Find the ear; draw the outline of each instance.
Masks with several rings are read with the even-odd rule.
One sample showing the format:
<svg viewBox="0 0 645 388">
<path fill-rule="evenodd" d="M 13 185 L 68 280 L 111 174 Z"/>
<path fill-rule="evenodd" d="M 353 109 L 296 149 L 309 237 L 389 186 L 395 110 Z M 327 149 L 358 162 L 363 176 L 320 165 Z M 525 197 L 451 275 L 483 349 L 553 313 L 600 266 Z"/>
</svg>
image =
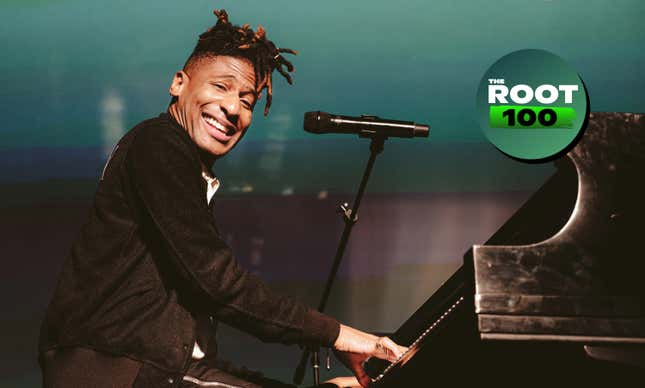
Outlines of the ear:
<svg viewBox="0 0 645 388">
<path fill-rule="evenodd" d="M 189 80 L 187 74 L 183 70 L 179 70 L 181 71 L 176 72 L 173 78 L 171 85 L 169 89 L 169 93 L 174 97 L 179 97 Z"/>
</svg>

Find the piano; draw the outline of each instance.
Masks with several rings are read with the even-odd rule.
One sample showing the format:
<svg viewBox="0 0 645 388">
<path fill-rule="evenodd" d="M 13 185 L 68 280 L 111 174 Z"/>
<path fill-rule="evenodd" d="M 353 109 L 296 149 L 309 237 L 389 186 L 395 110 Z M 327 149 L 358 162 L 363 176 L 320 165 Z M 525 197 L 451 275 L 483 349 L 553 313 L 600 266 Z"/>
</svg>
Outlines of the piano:
<svg viewBox="0 0 645 388">
<path fill-rule="evenodd" d="M 609 112 L 591 114 L 585 131 L 577 145 L 556 161 L 556 173 L 483 245 L 475 245 L 464 254 L 462 266 L 391 336 L 397 343 L 409 346 L 409 351 L 392 364 L 374 358 L 365 365 L 375 387 L 422 387 L 448 383 L 454 386 L 462 386 L 473 382 L 501 386 L 557 386 L 607 383 L 613 386 L 645 386 L 645 253 L 642 247 L 645 237 L 645 115 Z"/>
</svg>

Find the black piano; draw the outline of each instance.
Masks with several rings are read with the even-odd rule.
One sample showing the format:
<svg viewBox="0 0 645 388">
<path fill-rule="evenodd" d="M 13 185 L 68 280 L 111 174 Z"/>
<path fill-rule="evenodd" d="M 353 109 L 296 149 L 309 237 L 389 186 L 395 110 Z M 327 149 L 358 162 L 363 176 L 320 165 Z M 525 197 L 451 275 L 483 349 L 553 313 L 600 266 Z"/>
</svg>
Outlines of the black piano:
<svg viewBox="0 0 645 388">
<path fill-rule="evenodd" d="M 556 162 L 557 172 L 483 245 L 473 246 L 464 256 L 463 265 L 391 336 L 396 342 L 410 346 L 409 351 L 393 364 L 370 359 L 367 369 L 375 387 L 429 387 L 438 385 L 465 386 L 473 383 L 500 386 L 580 386 L 584 384 L 645 387 L 645 252 L 642 245 L 645 240 L 645 115 L 625 113 L 592 113 L 584 134 L 577 145 Z"/>
</svg>

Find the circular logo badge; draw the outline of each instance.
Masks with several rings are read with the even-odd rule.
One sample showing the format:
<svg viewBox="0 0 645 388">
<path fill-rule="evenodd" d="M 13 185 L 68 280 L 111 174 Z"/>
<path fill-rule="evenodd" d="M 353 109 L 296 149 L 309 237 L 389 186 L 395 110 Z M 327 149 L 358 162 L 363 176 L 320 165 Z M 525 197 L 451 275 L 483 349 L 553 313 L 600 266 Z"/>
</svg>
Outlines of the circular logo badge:
<svg viewBox="0 0 645 388">
<path fill-rule="evenodd" d="M 514 52 L 503 57 L 493 64 L 486 72 L 480 82 L 477 95 L 477 108 L 478 120 L 488 140 L 502 152 L 511 157 L 525 162 L 544 162 L 558 157 L 573 147 L 582 134 L 587 122 L 589 110 L 589 99 L 583 82 L 575 71 L 562 59 L 556 55 L 545 50 L 527 49 Z"/>
</svg>

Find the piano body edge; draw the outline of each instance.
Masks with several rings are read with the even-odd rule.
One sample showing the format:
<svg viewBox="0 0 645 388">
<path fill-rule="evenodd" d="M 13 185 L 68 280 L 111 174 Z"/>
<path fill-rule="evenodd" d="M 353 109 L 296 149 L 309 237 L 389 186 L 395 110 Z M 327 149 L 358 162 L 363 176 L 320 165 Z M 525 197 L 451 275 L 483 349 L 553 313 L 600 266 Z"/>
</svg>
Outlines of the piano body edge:
<svg viewBox="0 0 645 388">
<path fill-rule="evenodd" d="M 640 379 L 645 375 L 645 261 L 641 245 L 645 236 L 640 225 L 645 216 L 645 185 L 642 178 L 645 167 L 645 116 L 638 113 L 591 113 L 586 132 L 579 143 L 564 157 L 556 161 L 557 172 L 483 245 L 474 245 L 464 256 L 463 265 L 391 336 L 400 343 L 414 346 L 409 356 L 393 364 L 371 359 L 367 365 L 368 374 L 376 379 L 372 387 L 429 386 L 444 382 L 454 384 L 475 382 L 515 387 L 518 383 L 545 386 L 554 383 L 594 384 L 605 380 L 614 386 Z M 456 308 L 451 308 L 457 300 L 463 300 Z"/>
<path fill-rule="evenodd" d="M 636 284 L 626 285 L 620 282 L 638 282 L 632 273 L 643 269 L 643 255 L 637 242 L 637 222 L 645 217 L 642 203 L 645 197 L 625 193 L 636 189 L 632 179 L 645 168 L 643 161 L 645 148 L 637 148 L 645 143 L 645 126 L 642 114 L 595 113 L 591 117 L 587 131 L 578 144 L 566 156 L 567 162 L 575 167 L 577 179 L 577 193 L 574 207 L 565 225 L 552 236 L 543 241 L 526 245 L 478 245 L 473 247 L 473 261 L 475 281 L 475 310 L 478 315 L 478 327 L 483 340 L 519 340 L 579 342 L 585 344 L 645 343 L 645 287 Z M 636 145 L 635 149 L 624 149 L 625 139 Z M 625 221 L 616 225 L 615 220 L 622 217 Z M 631 213 L 626 218 L 625 209 Z"/>
</svg>

